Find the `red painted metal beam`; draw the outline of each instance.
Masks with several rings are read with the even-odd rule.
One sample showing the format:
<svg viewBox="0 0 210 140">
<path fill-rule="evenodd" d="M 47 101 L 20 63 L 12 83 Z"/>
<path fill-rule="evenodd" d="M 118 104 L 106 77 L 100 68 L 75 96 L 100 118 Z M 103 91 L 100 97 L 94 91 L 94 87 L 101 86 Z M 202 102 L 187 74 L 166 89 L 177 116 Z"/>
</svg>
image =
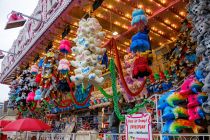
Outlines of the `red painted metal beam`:
<svg viewBox="0 0 210 140">
<path fill-rule="evenodd" d="M 163 7 L 158 10 L 151 15 L 153 16 L 149 16 L 148 19 L 149 20 L 153 18 L 163 12 L 170 8 L 181 1 L 182 0 L 173 0 L 173 1 L 169 3 L 166 7 Z M 131 27 L 125 32 L 115 38 L 115 40 L 118 40 L 116 41 L 120 40 L 125 36 L 136 29 L 136 26 L 132 26 L 134 27 Z M 111 42 L 109 41 L 102 46 L 105 47 Z"/>
</svg>

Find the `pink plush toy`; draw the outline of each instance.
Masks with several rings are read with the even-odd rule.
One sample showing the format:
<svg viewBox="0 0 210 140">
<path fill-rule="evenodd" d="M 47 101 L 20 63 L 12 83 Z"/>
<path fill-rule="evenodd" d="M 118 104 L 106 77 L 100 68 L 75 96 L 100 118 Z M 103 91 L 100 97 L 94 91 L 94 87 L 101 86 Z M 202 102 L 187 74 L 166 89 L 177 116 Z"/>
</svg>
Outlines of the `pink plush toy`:
<svg viewBox="0 0 210 140">
<path fill-rule="evenodd" d="M 206 93 L 200 93 L 196 94 L 192 94 L 188 96 L 188 102 L 187 107 L 190 108 L 196 106 L 201 105 L 207 100 L 208 96 L 207 97 Z"/>
<path fill-rule="evenodd" d="M 35 64 L 36 65 L 32 65 L 31 68 L 31 72 L 34 76 L 35 75 L 37 74 L 39 69 L 37 65 Z"/>
<path fill-rule="evenodd" d="M 205 114 L 202 109 L 202 108 L 198 106 L 193 108 L 188 109 L 189 120 L 192 121 L 198 120 L 201 119 L 205 119 Z"/>
<path fill-rule="evenodd" d="M 62 40 L 60 43 L 59 49 L 61 52 L 67 54 L 65 53 L 69 53 L 72 51 L 70 49 L 72 46 L 71 42 L 67 40 Z"/>
<path fill-rule="evenodd" d="M 191 82 L 195 79 L 193 77 L 189 77 L 189 78 L 185 80 L 183 84 L 181 85 L 181 89 L 180 94 L 190 94 L 191 92 L 190 86 Z"/>
<path fill-rule="evenodd" d="M 29 102 L 34 101 L 35 93 L 34 92 L 30 92 L 27 97 L 26 101 Z"/>
<path fill-rule="evenodd" d="M 68 72 L 70 69 L 70 64 L 68 60 L 66 59 L 61 59 L 59 62 L 58 70 L 63 74 L 69 73 Z"/>
</svg>

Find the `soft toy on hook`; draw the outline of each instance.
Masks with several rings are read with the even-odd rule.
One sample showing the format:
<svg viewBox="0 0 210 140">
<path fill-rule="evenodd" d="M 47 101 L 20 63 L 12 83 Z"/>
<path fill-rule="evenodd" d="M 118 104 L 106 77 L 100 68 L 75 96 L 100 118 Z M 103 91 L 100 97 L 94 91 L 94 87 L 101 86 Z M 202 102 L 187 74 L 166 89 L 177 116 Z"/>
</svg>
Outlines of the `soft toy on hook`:
<svg viewBox="0 0 210 140">
<path fill-rule="evenodd" d="M 146 16 L 144 11 L 141 9 L 137 9 L 133 11 L 132 16 L 132 21 L 131 25 L 133 26 L 137 26 L 139 29 L 144 28 L 145 24 L 146 26 L 148 22 L 147 16 Z"/>
</svg>

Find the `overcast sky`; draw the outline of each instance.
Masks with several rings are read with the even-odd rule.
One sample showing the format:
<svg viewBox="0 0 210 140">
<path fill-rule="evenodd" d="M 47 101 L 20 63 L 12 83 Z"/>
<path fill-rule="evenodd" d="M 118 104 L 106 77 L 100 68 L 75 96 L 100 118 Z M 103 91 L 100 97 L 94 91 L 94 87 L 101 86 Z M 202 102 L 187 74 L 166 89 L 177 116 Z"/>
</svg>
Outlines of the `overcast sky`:
<svg viewBox="0 0 210 140">
<path fill-rule="evenodd" d="M 7 51 L 9 50 L 13 42 L 17 37 L 19 33 L 20 29 L 22 29 L 22 27 L 16 28 L 14 29 L 4 30 L 4 28 L 8 19 L 7 18 L 7 17 L 12 10 L 18 11 L 23 13 L 27 15 L 31 15 L 36 6 L 38 2 L 38 0 L 0 0 L 0 49 Z M 0 102 L 2 102 L 8 99 L 9 86 L 5 85 L 0 84 Z M 2 61 L 0 59 L 0 65 Z"/>
</svg>

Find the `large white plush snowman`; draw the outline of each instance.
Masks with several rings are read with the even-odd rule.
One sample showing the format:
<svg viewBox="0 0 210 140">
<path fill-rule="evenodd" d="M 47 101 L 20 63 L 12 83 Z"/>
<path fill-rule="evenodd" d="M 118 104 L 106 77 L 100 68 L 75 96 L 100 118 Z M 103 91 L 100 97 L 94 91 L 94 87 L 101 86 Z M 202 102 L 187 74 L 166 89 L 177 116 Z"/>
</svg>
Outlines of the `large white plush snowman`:
<svg viewBox="0 0 210 140">
<path fill-rule="evenodd" d="M 97 19 L 93 18 L 90 18 L 86 19 L 82 19 L 79 23 L 79 27 L 77 33 L 77 37 L 73 40 L 76 44 L 76 46 L 72 47 L 72 51 L 75 55 L 75 61 L 71 61 L 71 65 L 76 68 L 74 71 L 75 72 L 75 76 L 70 77 L 73 82 L 77 85 L 81 84 L 85 81 L 90 81 L 94 82 L 98 84 L 102 84 L 104 80 L 102 76 L 102 71 L 105 66 L 101 64 L 102 57 L 106 50 L 105 48 L 100 48 L 103 40 L 105 36 L 105 34 L 102 30 L 102 28 Z"/>
</svg>

